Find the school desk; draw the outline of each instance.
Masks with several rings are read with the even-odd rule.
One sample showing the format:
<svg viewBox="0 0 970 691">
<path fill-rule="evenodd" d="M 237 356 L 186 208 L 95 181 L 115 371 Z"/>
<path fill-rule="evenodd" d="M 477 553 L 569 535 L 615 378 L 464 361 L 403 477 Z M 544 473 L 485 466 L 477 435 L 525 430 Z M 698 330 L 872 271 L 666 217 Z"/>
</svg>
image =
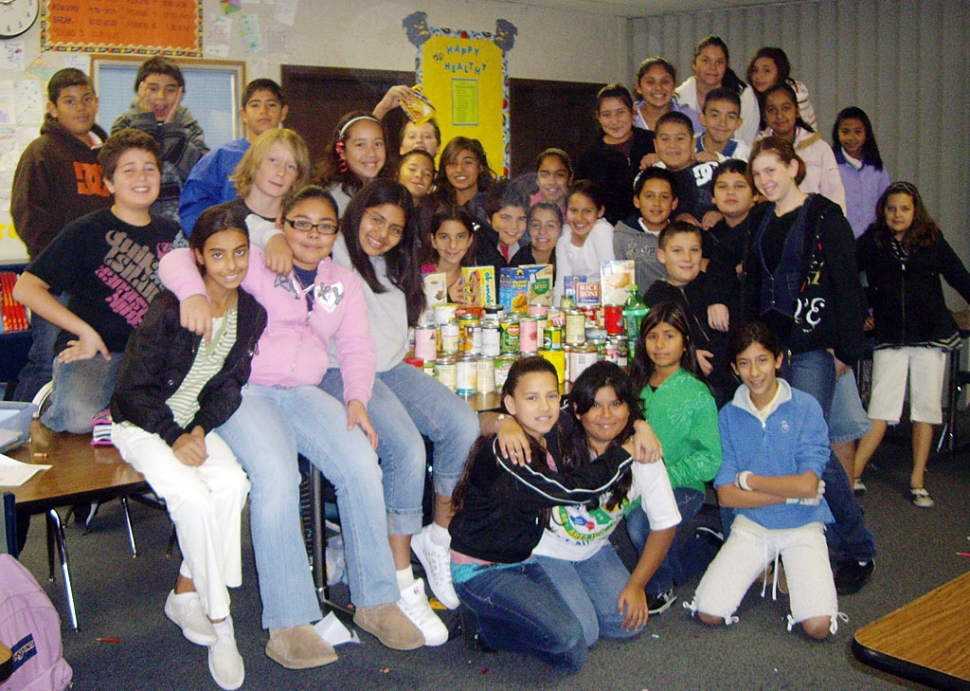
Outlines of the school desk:
<svg viewBox="0 0 970 691">
<path fill-rule="evenodd" d="M 852 644 L 853 653 L 861 662 L 890 673 L 937 689 L 970 691 L 970 571 L 895 611 L 858 630 Z"/>
</svg>

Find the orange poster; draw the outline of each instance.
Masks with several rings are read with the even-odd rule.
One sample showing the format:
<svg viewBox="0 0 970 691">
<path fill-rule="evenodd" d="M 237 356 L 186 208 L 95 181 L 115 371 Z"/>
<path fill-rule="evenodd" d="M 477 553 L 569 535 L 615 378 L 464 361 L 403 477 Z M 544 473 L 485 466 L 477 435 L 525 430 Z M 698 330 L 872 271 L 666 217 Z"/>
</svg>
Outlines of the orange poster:
<svg viewBox="0 0 970 691">
<path fill-rule="evenodd" d="M 168 55 L 178 57 L 202 57 L 202 27 L 203 13 L 202 0 L 43 0 L 41 16 L 41 50 L 70 51 L 87 51 L 105 53 Z"/>
</svg>

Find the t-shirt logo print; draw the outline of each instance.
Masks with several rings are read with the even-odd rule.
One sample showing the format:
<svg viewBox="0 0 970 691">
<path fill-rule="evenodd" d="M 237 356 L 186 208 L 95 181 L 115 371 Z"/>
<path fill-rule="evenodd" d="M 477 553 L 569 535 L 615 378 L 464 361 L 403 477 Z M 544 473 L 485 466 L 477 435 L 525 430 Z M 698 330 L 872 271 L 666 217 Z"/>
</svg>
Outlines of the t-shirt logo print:
<svg viewBox="0 0 970 691">
<path fill-rule="evenodd" d="M 103 183 L 102 172 L 101 168 L 99 164 L 89 164 L 76 161 L 73 163 L 77 182 L 77 194 L 94 196 L 109 197 L 110 193 Z"/>
<path fill-rule="evenodd" d="M 101 266 L 96 272 L 97 277 L 114 291 L 107 299 L 112 311 L 121 316 L 133 327 L 139 324 L 150 303 L 160 291 L 156 276 L 158 260 L 151 248 L 133 240 L 123 231 L 109 231 L 104 237 L 110 248 Z"/>
</svg>

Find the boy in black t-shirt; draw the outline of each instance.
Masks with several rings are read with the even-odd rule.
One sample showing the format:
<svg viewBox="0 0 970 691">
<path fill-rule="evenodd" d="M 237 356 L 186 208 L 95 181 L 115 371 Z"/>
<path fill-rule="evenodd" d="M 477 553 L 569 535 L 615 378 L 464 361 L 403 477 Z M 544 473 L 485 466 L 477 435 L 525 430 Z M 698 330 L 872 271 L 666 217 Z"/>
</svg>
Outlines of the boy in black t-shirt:
<svg viewBox="0 0 970 691">
<path fill-rule="evenodd" d="M 68 224 L 45 251 L 31 264 L 14 287 L 15 298 L 61 329 L 55 346 L 54 385 L 49 407 L 42 411 L 41 421 L 52 430 L 86 434 L 92 430 L 92 416 L 107 407 L 128 338 L 161 288 L 156 275 L 159 258 L 170 248 L 179 225 L 148 213 L 158 195 L 161 175 L 159 146 L 149 134 L 127 128 L 106 140 L 98 156 L 106 188 L 114 195 L 114 204 L 108 209 L 98 210 Z M 62 306 L 52 293 L 69 293 L 68 307 Z"/>
</svg>

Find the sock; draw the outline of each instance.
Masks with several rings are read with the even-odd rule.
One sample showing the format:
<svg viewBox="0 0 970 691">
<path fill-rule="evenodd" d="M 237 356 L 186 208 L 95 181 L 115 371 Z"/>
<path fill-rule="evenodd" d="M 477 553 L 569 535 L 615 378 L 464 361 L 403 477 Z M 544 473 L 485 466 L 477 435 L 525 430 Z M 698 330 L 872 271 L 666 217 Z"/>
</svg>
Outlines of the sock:
<svg viewBox="0 0 970 691">
<path fill-rule="evenodd" d="M 409 565 L 403 569 L 397 570 L 396 573 L 397 582 L 400 590 L 404 590 L 414 584 L 414 578 L 411 566 Z"/>
<path fill-rule="evenodd" d="M 228 617 L 221 622 L 217 623 L 213 623 L 213 627 L 217 635 L 229 635 L 232 633 Z"/>
<path fill-rule="evenodd" d="M 450 548 L 451 537 L 448 529 L 434 522 L 430 524 L 429 535 L 433 543 L 444 548 Z"/>
</svg>

